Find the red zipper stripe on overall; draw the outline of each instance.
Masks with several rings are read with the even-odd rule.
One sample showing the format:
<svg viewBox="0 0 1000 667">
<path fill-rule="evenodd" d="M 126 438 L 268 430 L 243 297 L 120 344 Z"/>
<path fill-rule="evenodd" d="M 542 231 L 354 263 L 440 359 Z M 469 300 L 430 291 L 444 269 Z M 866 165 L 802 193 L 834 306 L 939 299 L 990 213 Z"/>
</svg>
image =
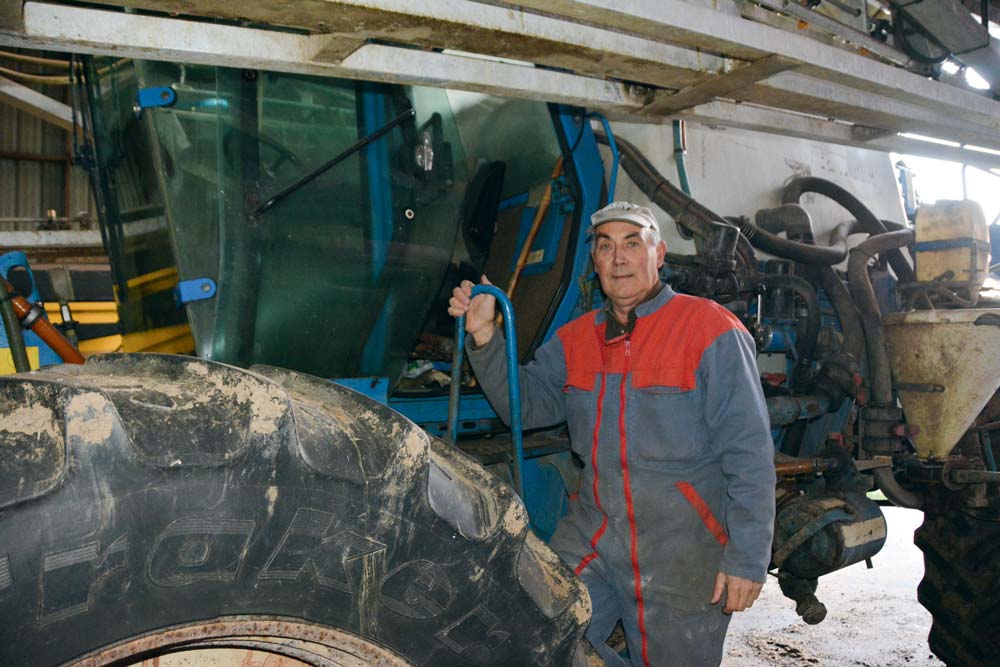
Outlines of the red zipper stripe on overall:
<svg viewBox="0 0 1000 667">
<path fill-rule="evenodd" d="M 630 531 L 631 561 L 634 578 L 634 587 L 638 613 L 638 622 L 641 638 L 643 665 L 649 667 L 648 645 L 644 614 L 644 606 L 638 553 L 637 532 L 627 453 L 627 442 L 625 418 L 626 414 L 627 387 L 630 359 L 630 340 L 626 337 L 625 344 L 625 363 L 620 384 L 619 432 L 620 438 L 620 456 L 626 505 Z"/>
<path fill-rule="evenodd" d="M 602 358 L 600 387 L 598 396 L 591 455 L 591 463 L 593 470 L 593 492 L 595 504 L 603 516 L 602 523 L 590 540 L 590 545 L 593 550 L 584 557 L 574 570 L 575 574 L 579 576 L 583 571 L 598 555 L 596 548 L 607 527 L 608 519 L 599 500 L 598 481 L 599 481 L 597 459 L 599 439 L 606 385 L 606 367 Z"/>
</svg>

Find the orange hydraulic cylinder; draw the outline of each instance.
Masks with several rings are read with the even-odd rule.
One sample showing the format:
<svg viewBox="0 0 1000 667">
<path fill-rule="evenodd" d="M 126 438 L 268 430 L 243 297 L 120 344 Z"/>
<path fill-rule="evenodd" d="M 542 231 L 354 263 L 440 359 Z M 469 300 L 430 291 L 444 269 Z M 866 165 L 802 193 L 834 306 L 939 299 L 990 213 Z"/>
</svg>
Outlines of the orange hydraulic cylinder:
<svg viewBox="0 0 1000 667">
<path fill-rule="evenodd" d="M 38 316 L 30 326 L 31 330 L 57 353 L 62 360 L 67 363 L 84 364 L 84 358 L 78 350 L 64 337 L 62 333 L 43 316 Z M 31 313 L 32 305 L 22 296 L 13 296 L 12 301 L 15 312 L 19 319 L 23 320 Z M 13 288 L 7 283 L 8 290 Z"/>
</svg>

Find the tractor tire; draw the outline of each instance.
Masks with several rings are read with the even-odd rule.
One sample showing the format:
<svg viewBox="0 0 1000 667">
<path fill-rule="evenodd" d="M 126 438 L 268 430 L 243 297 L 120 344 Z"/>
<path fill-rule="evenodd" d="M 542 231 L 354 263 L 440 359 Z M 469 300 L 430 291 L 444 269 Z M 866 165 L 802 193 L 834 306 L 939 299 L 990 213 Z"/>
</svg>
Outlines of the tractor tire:
<svg viewBox="0 0 1000 667">
<path fill-rule="evenodd" d="M 995 631 L 1000 623 L 1000 521 L 979 518 L 958 510 L 926 514 L 922 525 L 915 533 L 914 543 L 924 552 L 925 575 L 918 589 L 918 600 L 932 614 L 932 625 L 928 640 L 931 651 L 950 667 L 988 667 L 997 665 L 1000 654 L 1000 635 Z"/>
<path fill-rule="evenodd" d="M 586 589 L 552 551 L 529 531 L 524 508 L 512 490 L 453 447 L 432 438 L 397 413 L 357 393 L 310 376 L 268 366 L 245 370 L 189 357 L 139 354 L 94 356 L 83 366 L 61 366 L 0 379 L 0 665 L 116 665 L 181 650 L 230 647 L 262 649 L 319 665 L 590 665 L 600 662 L 582 635 L 591 613 Z"/>
</svg>

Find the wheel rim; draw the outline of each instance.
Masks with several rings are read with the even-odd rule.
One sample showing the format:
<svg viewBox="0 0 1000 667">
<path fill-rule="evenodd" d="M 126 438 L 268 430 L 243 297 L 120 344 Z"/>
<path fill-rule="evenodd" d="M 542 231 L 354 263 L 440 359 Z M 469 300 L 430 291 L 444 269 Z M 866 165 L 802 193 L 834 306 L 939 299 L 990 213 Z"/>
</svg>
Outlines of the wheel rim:
<svg viewBox="0 0 1000 667">
<path fill-rule="evenodd" d="M 105 647 L 68 664 L 72 667 L 101 667 L 115 665 L 140 665 L 142 659 L 183 652 L 214 651 L 224 648 L 233 648 L 275 654 L 298 661 L 302 664 L 320 667 L 359 667 L 363 665 L 376 665 L 380 667 L 410 667 L 411 663 L 390 650 L 361 637 L 338 629 L 307 623 L 298 619 L 248 616 L 222 618 L 169 627 Z"/>
</svg>

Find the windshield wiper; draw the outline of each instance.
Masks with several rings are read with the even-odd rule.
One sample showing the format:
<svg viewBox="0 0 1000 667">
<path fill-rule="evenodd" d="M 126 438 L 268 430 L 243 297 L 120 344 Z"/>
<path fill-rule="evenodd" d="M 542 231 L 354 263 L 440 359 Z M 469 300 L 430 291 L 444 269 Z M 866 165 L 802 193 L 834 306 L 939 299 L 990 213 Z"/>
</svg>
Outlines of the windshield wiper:
<svg viewBox="0 0 1000 667">
<path fill-rule="evenodd" d="M 263 214 L 284 199 L 356 152 L 364 148 L 407 120 L 415 116 L 415 110 L 411 108 L 397 116 L 377 130 L 364 137 L 322 165 L 291 183 L 259 206 L 251 213 L 251 217 L 255 218 Z"/>
</svg>

